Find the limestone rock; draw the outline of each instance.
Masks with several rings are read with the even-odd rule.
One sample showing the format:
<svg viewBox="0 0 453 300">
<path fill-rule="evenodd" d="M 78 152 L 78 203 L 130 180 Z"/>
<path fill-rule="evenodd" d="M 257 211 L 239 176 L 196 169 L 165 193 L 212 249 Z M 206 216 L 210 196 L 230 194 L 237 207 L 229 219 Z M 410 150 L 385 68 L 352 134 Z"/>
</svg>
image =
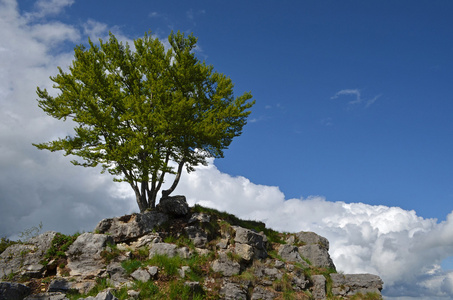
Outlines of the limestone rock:
<svg viewBox="0 0 453 300">
<path fill-rule="evenodd" d="M 265 289 L 264 287 L 260 286 L 256 286 L 253 290 L 251 300 L 271 300 L 276 298 L 277 297 L 276 293 L 269 289 Z"/>
<path fill-rule="evenodd" d="M 208 241 L 207 234 L 204 230 L 201 229 L 196 226 L 189 226 L 184 228 L 185 231 L 188 237 L 193 243 L 195 247 L 201 248 L 205 247 Z"/>
<path fill-rule="evenodd" d="M 326 280 L 324 276 L 322 275 L 313 275 L 312 278 L 313 283 L 312 292 L 313 298 L 316 300 L 326 299 Z"/>
<path fill-rule="evenodd" d="M 111 263 L 107 266 L 106 271 L 110 279 L 110 281 L 115 287 L 119 286 L 123 283 L 129 281 L 128 277 L 126 272 L 119 262 L 114 262 L 112 263 Z"/>
<path fill-rule="evenodd" d="M 42 277 L 42 274 L 45 270 L 44 266 L 39 263 L 46 252 L 47 252 L 51 245 L 52 240 L 57 232 L 49 231 L 33 238 L 23 244 L 14 244 L 8 247 L 4 252 L 0 254 L 0 278 L 1 278 L 12 273 L 18 273 L 22 270 L 22 275 L 26 275 L 30 277 Z"/>
<path fill-rule="evenodd" d="M 146 282 L 150 280 L 151 279 L 151 275 L 148 272 L 148 271 L 141 268 L 140 268 L 136 270 L 130 275 L 130 276 L 136 280 L 143 281 L 141 282 Z"/>
<path fill-rule="evenodd" d="M 155 255 L 165 255 L 169 257 L 173 257 L 177 255 L 177 246 L 173 244 L 165 243 L 154 243 L 150 249 L 149 252 L 149 256 L 150 258 L 154 256 Z"/>
<path fill-rule="evenodd" d="M 31 291 L 30 288 L 24 285 L 19 283 L 9 282 L 0 282 L 0 299 L 10 300 L 21 300 L 25 297 L 30 294 Z"/>
<path fill-rule="evenodd" d="M 380 277 L 376 275 L 368 274 L 330 274 L 332 281 L 332 291 L 333 295 L 340 296 L 349 296 L 354 294 L 359 293 L 365 294 L 371 292 L 380 294 L 383 287 L 383 283 Z"/>
<path fill-rule="evenodd" d="M 306 268 L 310 266 L 302 259 L 300 255 L 297 247 L 287 244 L 282 244 L 281 246 L 280 244 L 278 251 L 278 255 L 282 257 L 285 260 L 289 262 L 297 262 L 302 264 L 302 266 L 306 267 Z"/>
<path fill-rule="evenodd" d="M 102 291 L 104 292 L 100 292 L 96 297 L 89 296 L 91 297 L 83 298 L 80 300 L 84 300 L 82 299 L 87 300 L 119 300 L 109 291 Z"/>
<path fill-rule="evenodd" d="M 247 298 L 247 287 L 243 287 L 243 286 L 237 283 L 229 282 L 224 282 L 220 290 L 220 295 L 223 295 L 222 299 L 229 300 L 246 300 Z"/>
<path fill-rule="evenodd" d="M 325 248 L 329 251 L 329 241 L 325 238 L 313 232 L 306 232 L 302 231 L 295 234 L 294 235 L 299 243 L 308 244 L 306 245 L 314 244 L 318 244 Z"/>
<path fill-rule="evenodd" d="M 64 293 L 56 292 L 49 292 L 45 293 L 41 293 L 28 296 L 25 298 L 23 299 L 26 300 L 68 300 L 68 299 Z"/>
<path fill-rule="evenodd" d="M 232 226 L 235 232 L 234 239 L 235 243 L 246 244 L 252 246 L 253 248 L 255 258 L 262 259 L 267 257 L 266 244 L 267 246 L 267 238 L 264 234 L 255 232 L 251 230 L 237 226 Z"/>
<path fill-rule="evenodd" d="M 190 224 L 197 222 L 204 223 L 209 223 L 211 219 L 210 215 L 205 213 L 193 213 L 191 217 L 188 222 Z"/>
<path fill-rule="evenodd" d="M 211 265 L 213 271 L 222 273 L 224 277 L 225 276 L 231 276 L 236 275 L 240 273 L 241 268 L 239 263 L 228 258 L 229 257 L 225 254 L 221 253 L 219 257 L 219 259 L 213 261 Z"/>
<path fill-rule="evenodd" d="M 253 259 L 254 255 L 254 251 L 253 247 L 247 244 L 243 244 L 237 243 L 235 246 L 235 253 L 239 255 L 242 259 L 246 261 L 250 261 Z"/>
<path fill-rule="evenodd" d="M 157 209 L 166 214 L 172 215 L 175 216 L 184 216 L 188 214 L 190 210 L 188 204 L 187 204 L 185 196 L 184 196 L 178 195 L 180 196 L 165 197 L 161 198 L 158 205 L 156 207 Z"/>
<path fill-rule="evenodd" d="M 105 267 L 103 260 L 100 255 L 107 245 L 109 243 L 113 244 L 113 240 L 111 236 L 101 234 L 85 233 L 77 237 L 66 253 L 68 256 L 68 266 L 71 276 L 78 276 L 91 277 L 99 275 L 101 273 L 101 269 Z"/>
<path fill-rule="evenodd" d="M 54 279 L 50 284 L 47 290 L 47 292 L 60 292 L 65 293 L 69 291 L 71 287 L 69 283 L 66 279 L 62 278 L 56 278 L 58 279 Z"/>
<path fill-rule="evenodd" d="M 102 220 L 95 228 L 95 232 L 105 234 L 110 234 L 116 243 L 125 242 L 136 239 L 152 232 L 157 226 L 161 225 L 168 220 L 168 216 L 162 212 L 154 211 L 150 211 L 144 213 L 138 214 L 126 215 L 126 216 L 107 219 Z"/>
<path fill-rule="evenodd" d="M 299 254 L 303 257 L 308 259 L 314 267 L 320 267 L 329 268 L 335 270 L 335 266 L 328 252 L 328 249 L 324 247 L 320 244 L 311 244 L 298 247 Z"/>
</svg>

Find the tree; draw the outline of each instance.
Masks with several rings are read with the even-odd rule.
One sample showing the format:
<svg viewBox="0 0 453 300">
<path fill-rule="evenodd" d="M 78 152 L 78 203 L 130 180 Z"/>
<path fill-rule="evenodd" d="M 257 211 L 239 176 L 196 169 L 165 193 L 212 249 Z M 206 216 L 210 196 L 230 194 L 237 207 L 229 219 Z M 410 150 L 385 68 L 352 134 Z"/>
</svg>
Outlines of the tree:
<svg viewBox="0 0 453 300">
<path fill-rule="evenodd" d="M 64 155 L 76 155 L 83 161 L 72 160 L 72 164 L 87 167 L 102 166 L 102 174 L 106 171 L 115 176 L 113 180 L 128 182 L 134 191 L 140 211 L 155 207 L 156 198 L 167 174 L 176 175 L 171 188 L 162 191 L 163 196 L 168 196 L 176 188 L 184 167 L 190 172 L 198 165 L 207 163 L 207 157 L 221 158 L 235 136 L 240 136 L 254 102 L 249 91 L 238 97 L 233 96 L 233 84 L 230 78 L 215 71 L 213 67 L 199 60 L 193 53 L 197 40 L 193 35 L 172 32 L 169 37 L 170 49 L 166 50 L 162 42 L 148 34 L 134 41 L 135 50 L 117 40 L 111 32 L 107 42 L 100 41 L 99 47 L 89 39 L 89 48 L 80 45 L 75 48 L 75 58 L 67 73 L 59 67 L 59 74 L 50 78 L 60 93 L 56 96 L 51 96 L 46 89 L 37 88 L 39 107 L 49 115 L 60 120 L 72 119 L 77 125 L 72 136 L 34 145 L 38 148 L 53 151 L 65 151 Z"/>
</svg>

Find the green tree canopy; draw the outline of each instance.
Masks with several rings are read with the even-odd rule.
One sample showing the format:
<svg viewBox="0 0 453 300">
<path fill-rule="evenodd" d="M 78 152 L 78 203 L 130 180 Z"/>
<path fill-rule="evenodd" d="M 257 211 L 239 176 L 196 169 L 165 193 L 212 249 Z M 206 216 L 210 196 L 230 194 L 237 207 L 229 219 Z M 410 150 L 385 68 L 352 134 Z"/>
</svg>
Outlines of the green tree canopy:
<svg viewBox="0 0 453 300">
<path fill-rule="evenodd" d="M 167 196 L 177 187 L 183 168 L 193 172 L 194 166 L 207 163 L 207 157 L 223 157 L 224 151 L 230 144 L 233 138 L 240 135 L 254 102 L 251 93 L 247 92 L 236 98 L 233 94 L 233 84 L 230 78 L 215 71 L 213 67 L 199 60 L 193 53 L 197 40 L 192 34 L 186 37 L 183 33 L 171 33 L 169 37 L 170 49 L 166 50 L 162 42 L 148 34 L 134 41 L 135 50 L 120 42 L 111 33 L 108 42 L 101 41 L 99 46 L 89 40 L 89 49 L 82 45 L 75 47 L 75 58 L 67 73 L 59 67 L 59 74 L 51 78 L 59 94 L 53 98 L 45 89 L 37 88 L 39 107 L 52 117 L 64 120 L 69 118 L 77 123 L 72 136 L 34 145 L 38 148 L 53 151 L 63 150 L 66 154 L 81 157 L 82 161 L 72 160 L 73 164 L 88 167 L 102 166 L 103 170 L 115 176 L 114 180 L 128 182 L 134 191 L 140 211 L 155 207 L 157 193 L 161 188 L 166 174 L 175 174 L 174 182 L 168 190 L 163 190 L 162 195 Z"/>
</svg>

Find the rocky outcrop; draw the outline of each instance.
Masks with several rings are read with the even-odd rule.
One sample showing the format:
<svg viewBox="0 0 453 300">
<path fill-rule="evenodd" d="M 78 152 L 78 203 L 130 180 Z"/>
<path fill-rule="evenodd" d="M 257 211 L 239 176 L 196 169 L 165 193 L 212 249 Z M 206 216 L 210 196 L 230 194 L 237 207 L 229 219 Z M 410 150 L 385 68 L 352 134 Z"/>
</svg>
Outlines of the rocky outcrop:
<svg viewBox="0 0 453 300">
<path fill-rule="evenodd" d="M 51 246 L 51 243 L 57 232 L 50 231 L 31 239 L 25 243 L 15 244 L 7 248 L 4 252 L 0 254 L 0 278 L 13 274 L 21 276 L 34 277 L 39 277 L 46 268 L 41 262 L 42 258 Z"/>
<path fill-rule="evenodd" d="M 165 197 L 161 198 L 159 204 L 155 207 L 159 210 L 166 214 L 174 216 L 186 216 L 189 212 L 190 210 L 188 204 L 187 204 L 185 196 L 178 195 L 180 196 Z"/>
<path fill-rule="evenodd" d="M 370 274 L 331 274 L 330 276 L 332 280 L 332 293 L 337 296 L 350 296 L 359 293 L 365 294 L 370 293 L 380 293 L 383 287 L 383 282 L 379 276 Z"/>
<path fill-rule="evenodd" d="M 68 257 L 68 266 L 71 276 L 81 276 L 91 278 L 98 276 L 103 272 L 104 272 L 105 264 L 101 256 L 101 252 L 106 248 L 108 244 L 113 245 L 114 242 L 112 237 L 108 235 L 88 233 L 84 233 L 77 238 L 66 253 Z"/>
<path fill-rule="evenodd" d="M 106 234 L 110 235 L 116 243 L 121 242 L 127 242 L 141 237 L 153 231 L 157 227 L 168 221 L 169 217 L 168 215 L 158 211 L 151 211 L 140 214 L 135 214 L 123 216 L 124 217 L 106 219 L 102 220 L 96 227 L 94 231 L 95 233 Z"/>
<path fill-rule="evenodd" d="M 329 252 L 329 241 L 313 232 L 286 234 L 271 231 L 262 226 L 261 233 L 253 230 L 259 222 L 251 222 L 249 227 L 247 221 L 228 223 L 217 211 L 187 213 L 180 207 L 170 213 L 161 207 L 159 211 L 155 211 L 102 220 L 93 233 L 85 233 L 73 238 L 70 246 L 56 257 L 44 256 L 53 247 L 53 240 L 58 235 L 54 232 L 45 233 L 24 244 L 15 244 L 6 249 L 0 256 L 0 268 L 3 280 L 0 284 L 0 299 L 67 299 L 66 294 L 76 292 L 86 295 L 102 280 L 112 287 L 94 296 L 82 298 L 99 300 L 114 299 L 117 291 L 126 289 L 129 299 L 141 299 L 141 291 L 137 282 L 147 282 L 157 292 L 162 289 L 163 297 L 169 293 L 168 288 L 175 284 L 181 283 L 187 293 L 231 299 L 279 299 L 287 297 L 298 299 L 310 298 L 320 300 L 332 295 L 342 300 L 358 293 L 380 295 L 383 284 L 379 276 L 368 274 L 337 274 Z M 12 281 L 20 279 L 25 282 L 21 284 Z M 228 216 L 227 220 L 237 220 Z M 194 265 L 194 261 L 198 261 L 199 265 Z"/>
</svg>

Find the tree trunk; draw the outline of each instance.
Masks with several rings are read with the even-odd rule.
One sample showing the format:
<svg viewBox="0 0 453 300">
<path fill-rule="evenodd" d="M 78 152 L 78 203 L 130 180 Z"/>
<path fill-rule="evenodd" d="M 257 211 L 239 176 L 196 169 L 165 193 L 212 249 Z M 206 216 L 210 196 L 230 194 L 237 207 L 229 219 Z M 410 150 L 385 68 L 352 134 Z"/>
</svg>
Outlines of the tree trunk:
<svg viewBox="0 0 453 300">
<path fill-rule="evenodd" d="M 181 177 L 182 170 L 185 163 L 185 162 L 184 158 L 179 164 L 178 166 L 178 170 L 174 181 L 172 185 L 169 189 L 165 190 L 162 191 L 162 197 L 168 197 L 175 189 L 178 184 Z"/>
<path fill-rule="evenodd" d="M 141 213 L 143 213 L 148 207 L 147 208 L 146 193 L 145 195 L 141 194 L 138 188 L 139 187 L 133 186 L 132 187 L 134 191 L 136 196 L 136 200 L 139 207 Z"/>
</svg>

